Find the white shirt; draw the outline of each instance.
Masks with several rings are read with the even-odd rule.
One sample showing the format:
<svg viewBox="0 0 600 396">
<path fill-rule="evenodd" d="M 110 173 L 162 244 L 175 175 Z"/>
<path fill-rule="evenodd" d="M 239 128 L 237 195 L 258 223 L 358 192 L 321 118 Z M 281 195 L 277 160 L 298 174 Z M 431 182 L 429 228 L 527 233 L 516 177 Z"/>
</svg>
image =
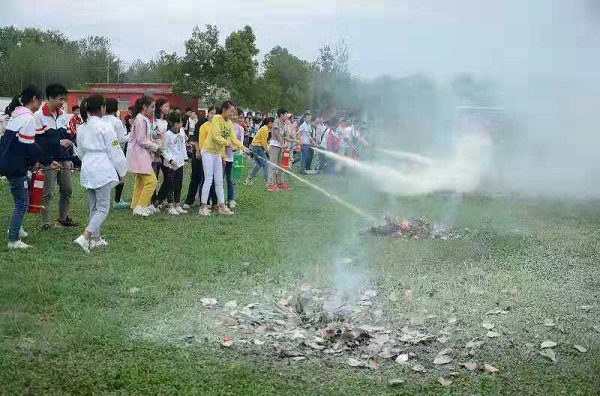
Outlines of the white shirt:
<svg viewBox="0 0 600 396">
<path fill-rule="evenodd" d="M 185 165 L 185 160 L 187 157 L 187 153 L 185 139 L 185 134 L 182 130 L 178 133 L 174 133 L 174 132 L 170 130 L 165 133 L 164 138 L 163 144 L 164 148 L 163 154 L 164 160 L 164 166 L 170 167 L 169 161 L 173 160 L 179 168 Z"/>
<path fill-rule="evenodd" d="M 116 134 L 118 140 L 121 145 L 123 145 L 129 141 L 129 137 L 123 124 L 119 118 L 115 116 L 111 115 L 105 115 L 101 119 L 111 125 Z"/>
<path fill-rule="evenodd" d="M 310 144 L 310 138 L 312 135 L 313 130 L 311 125 L 307 122 L 305 121 L 301 126 L 299 130 L 301 133 L 301 144 L 306 145 Z"/>
<path fill-rule="evenodd" d="M 273 132 L 276 128 L 283 139 L 285 135 L 284 125 L 280 120 L 278 117 L 274 122 L 273 125 L 272 130 Z M 271 138 L 268 145 L 276 147 L 281 147 L 280 141 L 275 138 L 275 134 L 271 131 Z"/>
<path fill-rule="evenodd" d="M 127 162 L 119 143 L 116 134 L 111 125 L 95 116 L 90 116 L 86 123 L 79 125 L 77 129 L 77 143 L 76 154 L 82 160 L 80 182 L 83 187 L 87 189 L 96 189 L 109 184 L 113 187 L 119 183 L 119 176 L 124 177 L 127 171 Z"/>
</svg>

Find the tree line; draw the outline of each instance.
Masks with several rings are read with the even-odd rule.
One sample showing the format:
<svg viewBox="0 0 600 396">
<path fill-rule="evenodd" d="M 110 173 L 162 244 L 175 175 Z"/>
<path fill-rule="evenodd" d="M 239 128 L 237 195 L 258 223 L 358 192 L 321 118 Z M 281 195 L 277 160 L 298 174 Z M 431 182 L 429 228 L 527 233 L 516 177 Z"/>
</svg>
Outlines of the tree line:
<svg viewBox="0 0 600 396">
<path fill-rule="evenodd" d="M 20 91 L 24 85 L 34 83 L 42 87 L 51 82 L 59 81 L 71 89 L 82 88 L 85 83 L 115 82 L 130 83 L 171 83 L 175 92 L 188 97 L 198 97 L 207 104 L 213 104 L 225 98 L 231 98 L 245 108 L 265 110 L 284 107 L 297 113 L 309 108 L 326 116 L 334 114 L 339 109 L 356 116 L 379 112 L 393 118 L 420 117 L 432 118 L 439 109 L 440 85 L 427 75 L 412 75 L 400 78 L 385 76 L 370 81 L 362 80 L 350 73 L 348 68 L 349 52 L 344 42 L 320 47 L 317 59 L 310 61 L 301 59 L 282 46 L 276 46 L 265 55 L 262 64 L 258 62 L 258 50 L 254 33 L 250 25 L 234 31 L 221 43 L 219 29 L 213 25 L 194 28 L 182 54 L 160 51 L 153 60 L 136 60 L 127 66 L 113 51 L 110 40 L 106 37 L 92 36 L 77 40 L 71 40 L 59 31 L 44 31 L 34 28 L 1 27 L 0 32 L 0 96 L 11 96 Z M 452 81 L 451 88 L 457 96 L 468 102 L 482 104 L 493 102 L 493 90 L 488 82 L 478 80 L 470 75 L 459 75 Z"/>
</svg>

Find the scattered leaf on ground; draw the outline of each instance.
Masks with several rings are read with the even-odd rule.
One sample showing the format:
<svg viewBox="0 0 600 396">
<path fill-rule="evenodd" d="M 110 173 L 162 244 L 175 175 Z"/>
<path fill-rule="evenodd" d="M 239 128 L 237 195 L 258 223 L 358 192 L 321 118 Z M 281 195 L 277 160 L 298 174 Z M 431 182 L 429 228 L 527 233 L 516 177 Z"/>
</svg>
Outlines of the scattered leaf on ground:
<svg viewBox="0 0 600 396">
<path fill-rule="evenodd" d="M 395 302 L 398 300 L 398 297 L 396 292 L 391 292 L 388 298 L 389 298 L 390 301 Z"/>
<path fill-rule="evenodd" d="M 544 326 L 549 327 L 553 327 L 557 325 L 555 323 L 554 320 L 550 319 L 545 319 L 544 322 Z"/>
<path fill-rule="evenodd" d="M 450 356 L 446 355 L 439 355 L 435 357 L 433 361 L 433 364 L 437 365 L 441 365 L 451 363 L 453 360 Z"/>
<path fill-rule="evenodd" d="M 209 307 L 209 308 L 213 307 L 217 305 L 217 300 L 213 298 L 203 298 L 202 297 L 201 302 L 204 307 Z"/>
<path fill-rule="evenodd" d="M 593 329 L 600 333 L 600 326 L 593 326 Z"/>
<path fill-rule="evenodd" d="M 132 287 L 128 289 L 128 293 L 130 294 L 134 294 L 138 293 L 141 289 L 136 287 Z"/>
<path fill-rule="evenodd" d="M 400 385 L 404 383 L 404 380 L 402 379 L 390 379 L 388 382 L 388 386 L 392 387 Z"/>
<path fill-rule="evenodd" d="M 487 337 L 490 338 L 496 338 L 501 336 L 501 333 L 493 331 L 489 331 L 487 334 Z"/>
<path fill-rule="evenodd" d="M 261 346 L 265 344 L 265 341 L 258 339 L 254 339 L 254 344 L 258 346 Z"/>
<path fill-rule="evenodd" d="M 485 292 L 482 288 L 474 286 L 472 287 L 471 287 L 469 292 L 472 294 L 481 295 L 483 295 Z"/>
<path fill-rule="evenodd" d="M 405 302 L 409 302 L 411 300 L 413 292 L 409 289 L 410 290 L 407 290 L 403 293 L 402 298 Z"/>
<path fill-rule="evenodd" d="M 377 296 L 378 295 L 377 291 L 373 290 L 367 290 L 363 293 L 365 297 L 372 298 L 373 298 Z"/>
<path fill-rule="evenodd" d="M 301 361 L 306 359 L 306 357 L 302 356 L 299 356 L 291 358 L 292 361 Z"/>
<path fill-rule="evenodd" d="M 584 347 L 579 345 L 577 345 L 575 343 L 574 348 L 577 350 L 582 353 L 586 353 L 587 351 L 588 350 Z"/>
<path fill-rule="evenodd" d="M 436 340 L 441 343 L 443 344 L 447 342 L 448 341 L 448 337 L 444 336 L 441 336 L 436 339 Z"/>
<path fill-rule="evenodd" d="M 437 381 L 443 386 L 450 386 L 452 383 L 452 381 L 448 379 L 442 378 L 444 377 L 439 377 Z"/>
<path fill-rule="evenodd" d="M 491 330 L 496 326 L 492 323 L 488 322 L 484 322 L 483 324 L 482 322 L 482 327 L 489 330 Z"/>
<path fill-rule="evenodd" d="M 469 370 L 469 371 L 473 371 L 476 370 L 477 366 L 478 365 L 474 362 L 470 361 L 471 362 L 460 363 L 460 367 L 461 366 Z"/>
<path fill-rule="evenodd" d="M 558 345 L 556 344 L 558 343 L 548 340 L 546 340 L 542 342 L 540 348 L 543 349 L 548 348 L 552 348 Z"/>
<path fill-rule="evenodd" d="M 500 370 L 493 366 L 488 364 L 484 364 L 484 371 L 490 373 L 495 373 L 499 371 Z"/>
<path fill-rule="evenodd" d="M 396 363 L 403 364 L 409 361 L 409 355 L 405 353 L 403 354 L 398 355 L 395 361 Z"/>
<path fill-rule="evenodd" d="M 237 302 L 238 301 L 233 300 L 232 301 L 228 301 L 225 305 L 225 309 L 232 310 L 236 309 L 238 305 Z"/>
<path fill-rule="evenodd" d="M 593 309 L 594 307 L 591 305 L 583 305 L 579 306 L 579 309 L 586 311 L 589 311 Z"/>
<path fill-rule="evenodd" d="M 543 356 L 548 358 L 549 359 L 553 362 L 556 362 L 556 356 L 555 352 L 551 349 L 543 349 L 538 353 Z"/>
<path fill-rule="evenodd" d="M 231 338 L 227 337 L 226 337 L 222 339 L 221 345 L 225 347 L 231 347 L 234 343 L 234 342 Z"/>
<path fill-rule="evenodd" d="M 457 322 L 457 318 L 456 317 L 452 317 L 448 319 L 448 323 L 451 324 L 453 324 Z"/>
<path fill-rule="evenodd" d="M 416 372 L 424 372 L 426 371 L 424 366 L 420 364 L 415 364 L 414 366 L 413 364 L 412 370 Z"/>
</svg>

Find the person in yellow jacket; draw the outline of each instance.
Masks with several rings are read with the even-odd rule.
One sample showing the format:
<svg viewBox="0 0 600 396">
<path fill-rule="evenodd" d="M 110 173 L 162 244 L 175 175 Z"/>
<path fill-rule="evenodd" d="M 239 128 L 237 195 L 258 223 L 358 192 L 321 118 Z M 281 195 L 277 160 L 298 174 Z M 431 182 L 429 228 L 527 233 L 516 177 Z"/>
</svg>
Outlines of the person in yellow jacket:
<svg viewBox="0 0 600 396">
<path fill-rule="evenodd" d="M 268 183 L 268 165 L 266 161 L 267 160 L 269 144 L 269 134 L 274 122 L 274 117 L 268 117 L 263 120 L 262 125 L 252 141 L 250 149 L 254 156 L 255 164 L 249 173 L 245 183 L 246 185 L 250 185 L 254 182 L 252 180 L 262 167 L 263 176 L 265 183 Z"/>
<path fill-rule="evenodd" d="M 233 146 L 245 152 L 250 152 L 236 137 L 234 132 L 234 128 L 231 118 L 235 115 L 237 110 L 235 105 L 229 101 L 225 101 L 221 106 L 220 111 L 213 118 L 210 124 L 210 129 L 207 134 L 206 138 L 202 142 L 202 151 L 201 151 L 204 175 L 204 182 L 202 187 L 201 200 L 201 205 L 199 213 L 202 217 L 210 214 L 207 204 L 210 188 L 214 179 L 218 205 L 217 213 L 224 215 L 231 215 L 233 214 L 225 204 L 223 182 L 223 159 L 222 161 L 223 150 L 225 146 Z"/>
</svg>

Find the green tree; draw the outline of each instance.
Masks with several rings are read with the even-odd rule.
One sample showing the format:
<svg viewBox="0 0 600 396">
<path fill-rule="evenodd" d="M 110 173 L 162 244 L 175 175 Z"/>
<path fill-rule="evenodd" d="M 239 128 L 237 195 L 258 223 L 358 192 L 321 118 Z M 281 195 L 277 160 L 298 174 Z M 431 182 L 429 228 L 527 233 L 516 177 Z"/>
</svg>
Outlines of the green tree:
<svg viewBox="0 0 600 396">
<path fill-rule="evenodd" d="M 221 85 L 230 92 L 239 104 L 244 105 L 249 105 L 252 101 L 252 88 L 255 82 L 257 75 L 258 62 L 256 60 L 259 51 L 255 44 L 256 38 L 250 26 L 246 26 L 241 30 L 232 32 L 225 42 L 225 46 L 222 55 L 223 74 L 221 76 L 223 80 Z"/>
</svg>

